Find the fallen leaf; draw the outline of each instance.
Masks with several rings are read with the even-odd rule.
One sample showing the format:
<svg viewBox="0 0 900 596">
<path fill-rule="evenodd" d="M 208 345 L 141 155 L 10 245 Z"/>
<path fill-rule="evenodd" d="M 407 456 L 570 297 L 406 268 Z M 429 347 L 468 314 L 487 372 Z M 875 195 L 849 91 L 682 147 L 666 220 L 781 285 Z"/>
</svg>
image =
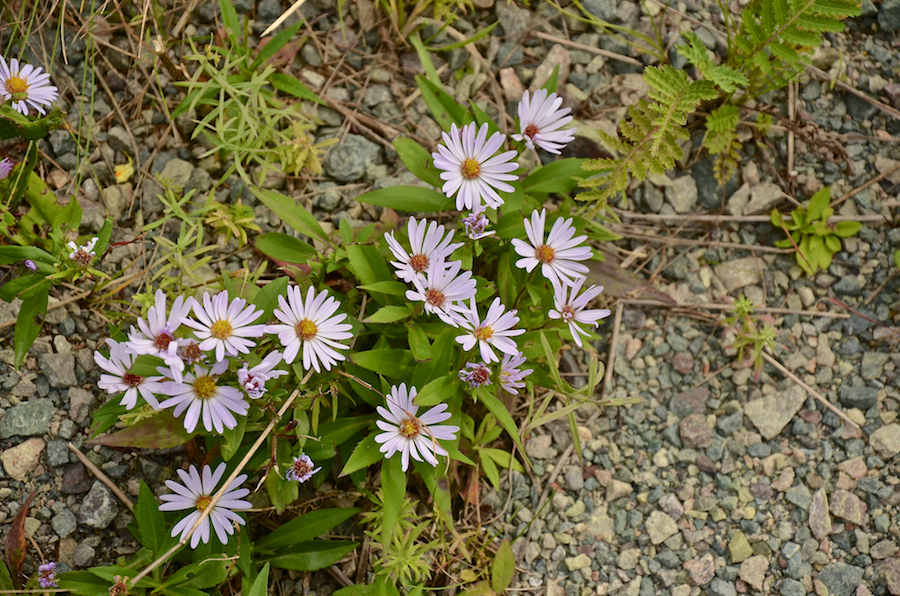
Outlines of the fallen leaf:
<svg viewBox="0 0 900 596">
<path fill-rule="evenodd" d="M 134 172 L 133 161 L 129 155 L 127 164 L 118 165 L 114 167 L 114 173 L 117 184 L 122 184 L 128 181 L 133 176 Z"/>
<path fill-rule="evenodd" d="M 182 420 L 174 418 L 169 411 L 163 411 L 132 426 L 117 432 L 92 439 L 87 444 L 97 444 L 109 447 L 118 447 L 164 449 L 180 446 L 187 442 L 192 436 L 185 429 Z"/>
<path fill-rule="evenodd" d="M 604 250 L 605 261 L 601 262 L 593 261 L 588 262 L 589 271 L 587 275 L 588 282 L 603 286 L 605 295 L 621 298 L 640 298 L 656 300 L 671 304 L 677 303 L 672 297 L 661 291 L 645 280 L 618 266 L 618 261 L 614 255 Z"/>
<path fill-rule="evenodd" d="M 6 550 L 6 562 L 14 585 L 14 589 L 18 590 L 21 589 L 21 579 L 23 572 L 27 546 L 26 534 L 24 525 L 29 507 L 35 495 L 33 491 L 21 507 L 13 520 L 7 537 Z"/>
</svg>

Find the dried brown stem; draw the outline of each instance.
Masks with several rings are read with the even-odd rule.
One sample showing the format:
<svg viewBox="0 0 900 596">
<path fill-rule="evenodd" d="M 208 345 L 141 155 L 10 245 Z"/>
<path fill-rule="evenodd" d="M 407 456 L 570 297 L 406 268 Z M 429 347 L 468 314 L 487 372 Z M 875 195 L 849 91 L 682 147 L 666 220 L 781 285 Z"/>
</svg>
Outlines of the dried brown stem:
<svg viewBox="0 0 900 596">
<path fill-rule="evenodd" d="M 122 502 L 130 511 L 134 511 L 134 505 L 124 492 L 94 464 L 72 443 L 68 441 L 67 446 L 90 471 L 119 498 Z"/>
</svg>

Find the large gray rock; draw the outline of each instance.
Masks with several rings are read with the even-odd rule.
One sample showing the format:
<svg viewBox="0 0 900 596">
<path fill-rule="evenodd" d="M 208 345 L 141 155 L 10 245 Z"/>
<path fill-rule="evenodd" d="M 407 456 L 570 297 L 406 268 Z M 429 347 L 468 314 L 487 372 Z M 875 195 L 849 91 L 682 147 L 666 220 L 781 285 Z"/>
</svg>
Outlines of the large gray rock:
<svg viewBox="0 0 900 596">
<path fill-rule="evenodd" d="M 106 528 L 114 519 L 118 512 L 118 505 L 115 497 L 110 490 L 99 481 L 95 481 L 90 490 L 82 502 L 81 509 L 81 522 L 93 528 L 102 529 Z"/>
<path fill-rule="evenodd" d="M 886 459 L 896 456 L 900 451 L 900 425 L 896 423 L 884 426 L 875 431 L 869 438 L 871 447 L 882 457 Z"/>
<path fill-rule="evenodd" d="M 666 198 L 677 214 L 685 214 L 693 212 L 698 199 L 698 190 L 696 182 L 692 176 L 683 176 L 673 180 L 671 184 L 665 190 Z"/>
<path fill-rule="evenodd" d="M 348 134 L 342 143 L 330 150 L 323 164 L 324 172 L 339 182 L 347 183 L 356 181 L 363 177 L 369 164 L 379 163 L 381 159 L 381 147 L 361 135 Z"/>
<path fill-rule="evenodd" d="M 51 386 L 55 388 L 64 388 L 74 386 L 78 383 L 75 374 L 75 366 L 74 355 L 71 353 L 62 354 L 52 353 L 46 353 L 39 356 L 38 361 L 40 370 L 47 378 Z"/>
<path fill-rule="evenodd" d="M 746 258 L 735 259 L 715 266 L 714 272 L 729 293 L 749 285 L 758 284 L 762 278 L 762 271 L 766 270 L 767 266 L 764 261 L 755 257 L 744 257 Z"/>
<path fill-rule="evenodd" d="M 864 572 L 862 568 L 854 566 L 841 562 L 829 564 L 819 572 L 816 579 L 823 582 L 828 589 L 829 593 L 834 596 L 852 596 L 856 591 L 862 580 Z"/>
<path fill-rule="evenodd" d="M 169 180 L 172 185 L 183 188 L 188 184 L 194 167 L 191 163 L 180 159 L 176 158 L 167 162 L 160 175 L 160 176 Z"/>
<path fill-rule="evenodd" d="M 878 15 L 878 23 L 882 30 L 887 31 L 896 31 L 900 30 L 900 0 L 885 0 L 881 5 Z"/>
<path fill-rule="evenodd" d="M 40 436 L 47 432 L 49 422 L 55 412 L 55 407 L 50 399 L 38 399 L 21 403 L 8 410 L 6 416 L 0 423 L 0 438 L 7 439 L 13 436 Z"/>
<path fill-rule="evenodd" d="M 770 440 L 779 435 L 784 428 L 793 418 L 804 404 L 806 397 L 804 390 L 798 386 L 794 385 L 790 389 L 755 400 L 749 402 L 745 407 L 744 412 L 766 441 Z"/>
</svg>

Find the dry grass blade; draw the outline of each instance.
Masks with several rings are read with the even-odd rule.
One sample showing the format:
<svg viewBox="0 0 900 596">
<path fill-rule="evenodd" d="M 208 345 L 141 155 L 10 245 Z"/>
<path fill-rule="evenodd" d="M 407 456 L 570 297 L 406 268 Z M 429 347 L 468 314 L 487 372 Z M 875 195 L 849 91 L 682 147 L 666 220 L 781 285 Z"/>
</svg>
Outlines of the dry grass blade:
<svg viewBox="0 0 900 596">
<path fill-rule="evenodd" d="M 260 37 L 264 37 L 268 35 L 285 21 L 304 4 L 305 0 L 297 0 L 265 30 Z"/>
<path fill-rule="evenodd" d="M 90 471 L 113 492 L 116 496 L 130 511 L 134 511 L 134 504 L 116 484 L 92 462 L 72 443 L 68 441 L 67 446 Z"/>
</svg>

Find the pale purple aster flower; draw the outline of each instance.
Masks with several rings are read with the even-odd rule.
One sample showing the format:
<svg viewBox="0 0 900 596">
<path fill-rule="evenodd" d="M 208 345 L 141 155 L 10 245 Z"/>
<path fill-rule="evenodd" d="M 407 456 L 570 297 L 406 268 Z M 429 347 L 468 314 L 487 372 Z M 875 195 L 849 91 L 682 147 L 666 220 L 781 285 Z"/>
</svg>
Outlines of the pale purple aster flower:
<svg viewBox="0 0 900 596">
<path fill-rule="evenodd" d="M 311 479 L 313 475 L 322 469 L 321 467 L 316 467 L 308 455 L 301 453 L 301 456 L 293 458 L 293 463 L 284 476 L 288 480 L 295 481 L 299 483 L 303 483 Z"/>
<path fill-rule="evenodd" d="M 33 108 L 42 115 L 45 114 L 44 105 L 48 105 L 58 98 L 58 88 L 50 84 L 50 74 L 42 73 L 43 69 L 26 64 L 20 64 L 14 57 L 9 63 L 0 55 L 0 95 L 6 100 L 11 102 L 11 107 L 24 115 L 28 116 L 29 106 Z"/>
<path fill-rule="evenodd" d="M 508 355 L 504 355 L 498 377 L 501 387 L 507 392 L 516 396 L 518 389 L 522 388 L 526 385 L 522 380 L 527 376 L 533 372 L 533 369 L 520 370 L 518 367 L 525 363 L 526 359 L 524 355 L 520 353 L 514 356 Z"/>
<path fill-rule="evenodd" d="M 503 200 L 495 189 L 505 192 L 513 192 L 514 188 L 506 182 L 518 179 L 516 175 L 510 173 L 518 169 L 518 163 L 510 161 L 516 157 L 516 151 L 507 151 L 495 156 L 493 155 L 503 146 L 506 136 L 497 131 L 488 139 L 488 124 L 484 123 L 479 129 L 474 122 L 464 126 L 461 131 L 452 123 L 450 133 L 442 133 L 444 143 L 438 145 L 438 153 L 432 153 L 435 166 L 442 171 L 440 176 L 445 182 L 441 189 L 449 198 L 456 194 L 457 210 L 480 210 L 483 201 L 488 207 L 497 207 L 503 204 Z"/>
<path fill-rule="evenodd" d="M 200 349 L 204 351 L 215 350 L 216 361 L 222 361 L 226 353 L 235 357 L 240 353 L 248 353 L 250 348 L 255 346 L 255 342 L 246 338 L 263 336 L 266 331 L 266 324 L 250 325 L 264 313 L 252 304 L 248 306 L 244 299 L 236 298 L 229 303 L 228 294 L 225 290 L 210 298 L 209 292 L 204 292 L 202 306 L 199 301 L 193 300 L 193 311 L 199 321 L 184 317 L 182 323 L 194 329 L 196 335 L 200 341 Z"/>
<path fill-rule="evenodd" d="M 192 297 L 186 300 L 183 296 L 176 297 L 167 316 L 167 299 L 164 292 L 158 288 L 155 294 L 155 304 L 149 307 L 146 322 L 142 317 L 137 320 L 138 329 L 131 327 L 127 346 L 134 354 L 155 356 L 162 359 L 172 372 L 173 378 L 176 382 L 181 382 L 184 369 L 184 364 L 177 351 L 191 340 L 175 338 L 175 334 L 184 318 L 190 313 L 194 301 Z"/>
<path fill-rule="evenodd" d="M 345 356 L 336 350 L 345 350 L 350 347 L 338 342 L 352 338 L 350 323 L 340 323 L 348 316 L 344 313 L 335 314 L 341 305 L 338 301 L 324 290 L 317 295 L 313 286 L 308 289 L 305 302 L 300 287 L 289 286 L 286 297 L 278 296 L 279 307 L 274 310 L 274 316 L 284 324 L 269 325 L 266 332 L 277 334 L 284 348 L 284 361 L 290 365 L 303 347 L 303 367 L 306 371 L 311 368 L 318 372 L 323 368 L 328 371 L 339 361 L 345 360 Z"/>
<path fill-rule="evenodd" d="M 547 89 L 538 89 L 531 98 L 528 91 L 525 92 L 518 106 L 519 117 L 521 134 L 513 134 L 512 139 L 519 141 L 524 140 L 529 149 L 534 149 L 535 144 L 549 153 L 559 154 L 561 149 L 575 138 L 575 129 L 557 130 L 573 120 L 570 108 L 559 109 L 563 100 L 555 93 L 548 94 Z"/>
<path fill-rule="evenodd" d="M 575 279 L 583 278 L 589 270 L 587 266 L 577 262 L 590 259 L 593 253 L 590 247 L 582 244 L 588 237 L 584 235 L 574 237 L 575 231 L 571 218 L 560 218 L 556 220 L 545 244 L 544 235 L 546 210 L 542 209 L 540 213 L 532 211 L 531 220 L 525 219 L 524 224 L 531 245 L 518 238 L 512 239 L 515 250 L 522 258 L 516 262 L 516 266 L 531 272 L 539 263 L 543 275 L 556 287 L 562 285 L 572 285 Z"/>
<path fill-rule="evenodd" d="M 94 237 L 84 245 L 79 247 L 74 241 L 67 242 L 67 248 L 71 251 L 68 258 L 76 263 L 75 264 L 82 268 L 88 268 L 96 255 L 94 249 L 100 238 Z"/>
<path fill-rule="evenodd" d="M 570 288 L 556 286 L 554 300 L 555 309 L 549 311 L 548 316 L 553 319 L 561 319 L 568 324 L 575 343 L 580 347 L 582 343 L 580 336 L 591 337 L 590 333 L 582 329 L 578 324 L 590 325 L 596 328 L 600 319 L 607 317 L 612 313 L 607 309 L 595 309 L 585 310 L 586 305 L 603 291 L 603 286 L 593 285 L 578 296 L 585 279 L 581 278 Z"/>
<path fill-rule="evenodd" d="M 408 223 L 408 233 L 411 249 L 409 254 L 394 237 L 393 231 L 384 236 L 396 260 L 390 263 L 397 269 L 396 273 L 399 278 L 408 283 L 412 282 L 413 278 L 418 276 L 423 277 L 431 262 L 437 260 L 444 261 L 458 248 L 464 243 L 451 243 L 454 235 L 452 230 L 444 237 L 444 226 L 424 219 L 418 222 L 411 216 Z"/>
<path fill-rule="evenodd" d="M 444 262 L 432 262 L 424 280 L 417 276 L 413 281 L 415 289 L 406 291 L 407 299 L 413 301 L 423 301 L 426 312 L 436 315 L 447 324 L 455 327 L 459 326 L 459 312 L 464 308 L 461 303 L 475 296 L 476 290 L 476 281 L 472 278 L 472 274 L 469 270 L 459 274 L 462 265 L 462 261 L 452 261 L 448 267 Z"/>
<path fill-rule="evenodd" d="M 270 353 L 255 367 L 248 369 L 248 364 L 244 363 L 243 367 L 237 371 L 238 380 L 241 386 L 246 392 L 250 398 L 257 399 L 266 393 L 266 381 L 280 377 L 280 376 L 290 374 L 285 370 L 273 370 L 282 360 L 282 353 L 275 351 Z"/>
<path fill-rule="evenodd" d="M 55 574 L 56 564 L 55 562 L 48 562 L 50 563 L 43 564 L 38 567 L 38 577 L 39 583 L 42 588 L 54 588 L 58 587 Z"/>
<path fill-rule="evenodd" d="M 129 372 L 134 360 L 134 356 L 127 348 L 127 344 L 117 342 L 112 339 L 107 339 L 106 343 L 110 348 L 110 354 L 109 358 L 104 357 L 100 351 L 94 351 L 94 359 L 98 366 L 109 374 L 101 374 L 98 386 L 109 394 L 124 392 L 120 404 L 130 410 L 136 406 L 138 393 L 153 409 L 159 409 L 159 403 L 155 395 L 163 393 L 162 376 L 143 377 Z"/>
<path fill-rule="evenodd" d="M 376 421 L 377 426 L 384 432 L 375 436 L 375 441 L 381 445 L 380 450 L 388 460 L 397 452 L 401 452 L 402 470 L 407 472 L 410 458 L 436 466 L 438 463 L 436 455 L 447 456 L 447 451 L 440 445 L 439 440 L 453 440 L 460 427 L 453 425 L 435 425 L 452 417 L 445 404 L 436 405 L 421 416 L 417 416 L 418 407 L 413 402 L 417 392 L 416 387 L 410 387 L 408 391 L 405 382 L 398 386 L 392 386 L 391 391 L 386 397 L 388 409 L 378 406 L 377 410 L 384 420 Z"/>
<path fill-rule="evenodd" d="M 472 363 L 470 362 L 466 364 L 466 368 L 459 371 L 458 374 L 459 379 L 467 383 L 471 389 L 492 384 L 490 377 L 491 375 L 490 369 L 483 363 Z"/>
<path fill-rule="evenodd" d="M 177 472 L 184 485 L 169 479 L 164 483 L 174 493 L 159 496 L 163 502 L 158 509 L 162 511 L 194 510 L 172 527 L 171 536 L 185 539 L 189 531 L 209 505 L 226 468 L 224 461 L 213 472 L 209 466 L 203 465 L 202 476 L 192 464 L 188 472 L 178 468 Z M 233 510 L 249 509 L 252 504 L 242 499 L 250 493 L 249 489 L 239 487 L 247 478 L 247 474 L 241 474 L 232 481 L 208 516 L 199 526 L 191 537 L 190 545 L 193 550 L 201 542 L 208 543 L 210 539 L 210 522 L 220 542 L 226 544 L 230 535 L 234 534 L 234 523 L 244 526 L 245 520 Z"/>
<path fill-rule="evenodd" d="M 38 271 L 39 267 L 38 266 L 33 260 L 29 259 L 25 259 L 23 263 L 29 269 L 33 271 Z"/>
<path fill-rule="evenodd" d="M 3 158 L 0 162 L 0 180 L 3 180 L 7 178 L 13 170 L 14 166 L 13 162 L 8 158 Z"/>
<path fill-rule="evenodd" d="M 470 307 L 461 311 L 460 326 L 470 332 L 456 337 L 456 341 L 467 351 L 478 345 L 482 359 L 487 363 L 500 361 L 492 350 L 492 346 L 504 353 L 513 355 L 519 352 L 516 343 L 512 338 L 525 333 L 525 329 L 513 329 L 519 321 L 516 310 L 505 311 L 504 305 L 500 302 L 500 298 L 495 298 L 483 320 L 479 318 L 474 296 L 470 301 Z"/>
<path fill-rule="evenodd" d="M 238 424 L 234 414 L 246 415 L 250 405 L 244 400 L 242 392 L 234 387 L 217 385 L 217 377 L 228 369 L 228 361 L 218 361 L 210 370 L 195 363 L 192 372 L 184 372 L 182 382 L 170 381 L 164 382 L 162 392 L 172 397 L 158 404 L 161 410 L 174 405 L 173 416 L 178 417 L 187 410 L 184 420 L 185 430 L 192 433 L 202 418 L 203 426 L 208 432 L 214 431 L 220 434 L 226 429 L 233 429 Z M 159 368 L 160 372 L 169 376 L 169 369 Z"/>
<path fill-rule="evenodd" d="M 200 348 L 199 343 L 192 339 L 188 338 L 180 338 L 178 341 L 178 346 L 177 355 L 185 365 L 200 362 L 205 362 L 207 356 Z"/>
<path fill-rule="evenodd" d="M 483 212 L 476 211 L 461 220 L 466 230 L 467 236 L 474 241 L 497 233 L 493 230 L 485 231 L 490 222 Z"/>
</svg>

